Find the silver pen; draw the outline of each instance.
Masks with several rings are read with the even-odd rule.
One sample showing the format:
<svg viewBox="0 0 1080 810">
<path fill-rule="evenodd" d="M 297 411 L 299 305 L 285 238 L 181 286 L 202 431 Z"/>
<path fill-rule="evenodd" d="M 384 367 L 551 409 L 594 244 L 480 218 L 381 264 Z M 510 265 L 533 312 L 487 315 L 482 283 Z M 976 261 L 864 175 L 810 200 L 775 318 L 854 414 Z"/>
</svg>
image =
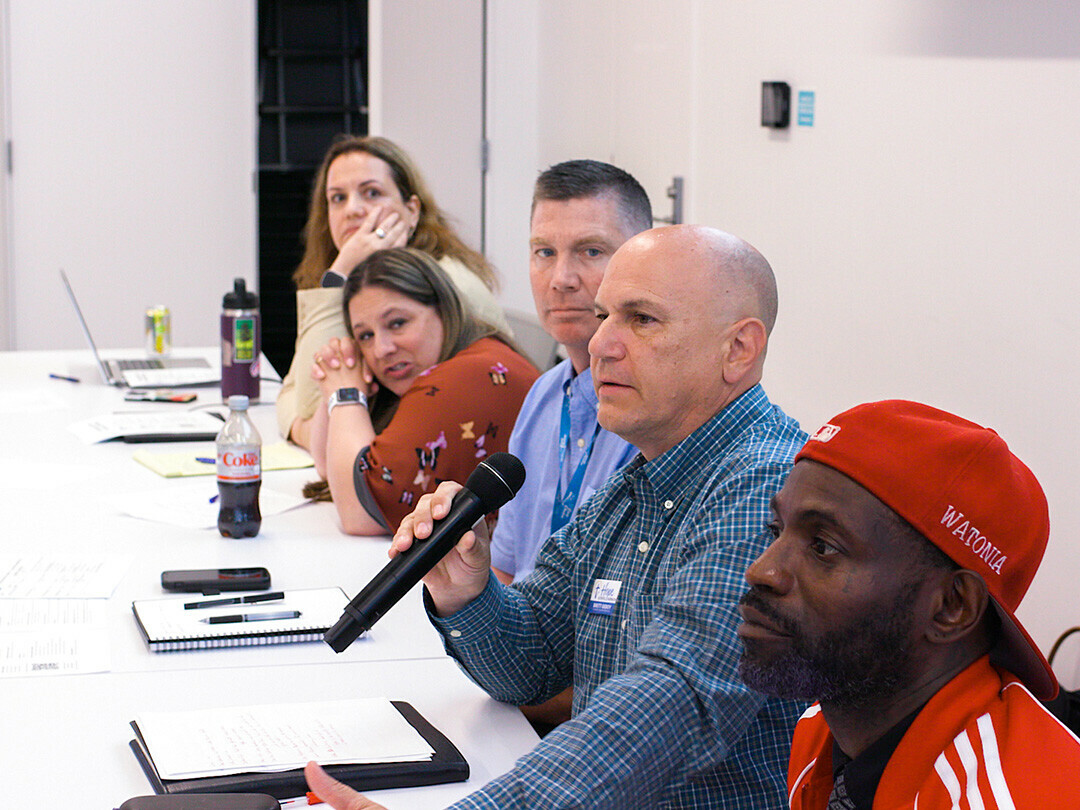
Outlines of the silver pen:
<svg viewBox="0 0 1080 810">
<path fill-rule="evenodd" d="M 283 620 L 301 618 L 301 611 L 294 610 L 292 611 L 284 611 L 261 613 L 239 614 L 235 614 L 216 616 L 200 619 L 201 622 L 211 624 L 237 623 L 258 621 Z"/>
</svg>

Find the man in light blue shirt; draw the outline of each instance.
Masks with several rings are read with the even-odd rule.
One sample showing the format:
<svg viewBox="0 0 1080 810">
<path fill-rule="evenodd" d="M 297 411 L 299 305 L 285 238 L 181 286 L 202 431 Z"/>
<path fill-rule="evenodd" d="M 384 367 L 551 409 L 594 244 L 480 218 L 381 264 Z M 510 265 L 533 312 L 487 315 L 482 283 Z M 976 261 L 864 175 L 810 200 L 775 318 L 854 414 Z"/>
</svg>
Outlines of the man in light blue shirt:
<svg viewBox="0 0 1080 810">
<path fill-rule="evenodd" d="M 569 358 L 541 376 L 529 391 L 509 441 L 509 451 L 522 460 L 529 475 L 518 496 L 501 509 L 492 541 L 492 568 L 503 583 L 522 579 L 532 571 L 538 549 L 544 540 L 568 522 L 576 511 L 611 475 L 635 455 L 636 449 L 620 437 L 601 428 L 597 421 L 597 400 L 589 367 L 588 343 L 598 326 L 593 301 L 612 253 L 630 237 L 652 226 L 652 212 L 646 192 L 630 174 L 612 165 L 592 160 L 573 160 L 554 165 L 539 176 L 535 185 L 530 224 L 530 280 L 537 314 L 543 329 L 565 348 Z"/>
</svg>

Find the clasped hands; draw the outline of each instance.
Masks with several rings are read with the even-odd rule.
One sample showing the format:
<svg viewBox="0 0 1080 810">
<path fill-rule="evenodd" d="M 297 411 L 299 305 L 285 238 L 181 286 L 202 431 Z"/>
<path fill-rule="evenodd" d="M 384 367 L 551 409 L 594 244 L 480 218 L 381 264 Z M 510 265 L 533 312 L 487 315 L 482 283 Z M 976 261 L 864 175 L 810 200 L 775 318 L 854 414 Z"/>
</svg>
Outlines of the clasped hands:
<svg viewBox="0 0 1080 810">
<path fill-rule="evenodd" d="M 378 390 L 378 384 L 373 374 L 364 361 L 355 342 L 350 337 L 332 339 L 314 354 L 310 377 L 317 383 L 324 398 L 340 388 L 353 387 L 357 388 L 369 398 Z"/>
</svg>

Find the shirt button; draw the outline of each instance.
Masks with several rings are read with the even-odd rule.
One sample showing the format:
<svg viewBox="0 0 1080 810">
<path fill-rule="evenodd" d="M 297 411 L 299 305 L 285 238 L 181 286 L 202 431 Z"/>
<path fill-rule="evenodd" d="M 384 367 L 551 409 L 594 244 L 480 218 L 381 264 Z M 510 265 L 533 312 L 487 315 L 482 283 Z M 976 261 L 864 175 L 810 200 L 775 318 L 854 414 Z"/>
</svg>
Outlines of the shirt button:
<svg viewBox="0 0 1080 810">
<path fill-rule="evenodd" d="M 646 553 L 649 549 L 649 545 L 647 541 L 642 541 L 638 547 L 639 552 Z"/>
<path fill-rule="evenodd" d="M 579 438 L 577 441 L 577 445 L 579 448 L 583 448 L 585 444 L 585 440 L 583 438 Z"/>
<path fill-rule="evenodd" d="M 462 634 L 460 630 L 455 629 L 450 631 L 449 635 L 454 638 L 459 638 Z"/>
<path fill-rule="evenodd" d="M 670 510 L 674 507 L 674 503 L 672 500 L 668 499 L 669 500 L 665 500 L 663 505 L 666 510 Z"/>
<path fill-rule="evenodd" d="M 620 623 L 621 629 L 625 630 L 627 626 L 628 622 L 629 621 L 625 619 Z"/>
</svg>

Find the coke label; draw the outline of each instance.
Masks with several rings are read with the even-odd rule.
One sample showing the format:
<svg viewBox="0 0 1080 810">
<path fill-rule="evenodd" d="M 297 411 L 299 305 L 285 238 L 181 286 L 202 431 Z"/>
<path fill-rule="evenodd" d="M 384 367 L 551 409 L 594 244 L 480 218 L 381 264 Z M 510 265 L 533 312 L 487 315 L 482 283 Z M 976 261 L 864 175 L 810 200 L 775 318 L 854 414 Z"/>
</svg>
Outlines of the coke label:
<svg viewBox="0 0 1080 810">
<path fill-rule="evenodd" d="M 261 476 L 261 447 L 257 445 L 229 445 L 217 454 L 217 480 L 234 483 L 249 482 L 259 480 Z"/>
</svg>

